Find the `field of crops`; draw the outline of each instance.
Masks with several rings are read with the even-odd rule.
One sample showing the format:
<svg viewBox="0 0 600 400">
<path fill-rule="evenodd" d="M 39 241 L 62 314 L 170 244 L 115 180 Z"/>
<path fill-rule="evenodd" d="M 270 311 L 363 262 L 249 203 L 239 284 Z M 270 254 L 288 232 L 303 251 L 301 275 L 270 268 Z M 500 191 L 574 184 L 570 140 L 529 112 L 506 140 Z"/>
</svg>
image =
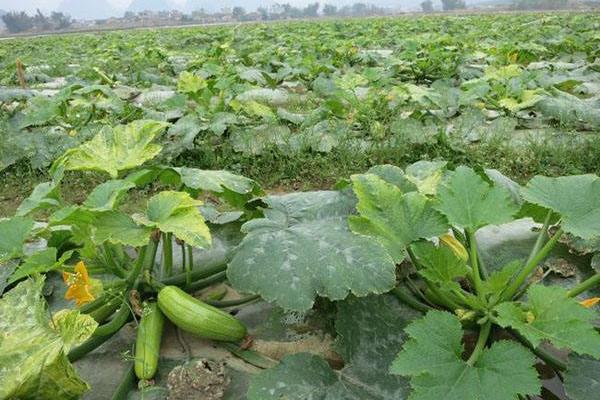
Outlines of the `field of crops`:
<svg viewBox="0 0 600 400">
<path fill-rule="evenodd" d="M 82 34 L 1 40 L 0 44 L 0 205 L 0 224 L 0 399 L 191 399 L 214 400 L 597 400 L 600 395 L 600 314 L 600 19 L 600 13 L 533 13 L 336 20 Z"/>
</svg>

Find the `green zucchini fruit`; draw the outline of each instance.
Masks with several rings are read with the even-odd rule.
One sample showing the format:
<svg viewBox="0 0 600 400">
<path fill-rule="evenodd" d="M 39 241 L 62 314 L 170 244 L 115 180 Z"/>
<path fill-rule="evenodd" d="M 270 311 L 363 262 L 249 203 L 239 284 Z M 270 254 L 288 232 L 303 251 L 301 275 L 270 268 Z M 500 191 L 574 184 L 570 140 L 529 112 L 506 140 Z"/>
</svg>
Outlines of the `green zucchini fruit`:
<svg viewBox="0 0 600 400">
<path fill-rule="evenodd" d="M 247 335 L 246 327 L 239 321 L 229 314 L 205 303 L 191 296 L 176 286 L 166 286 L 158 293 L 158 304 L 161 310 L 168 319 L 181 329 L 185 331 L 204 338 L 222 341 L 234 342 L 242 339 Z"/>
<path fill-rule="evenodd" d="M 164 317 L 157 304 L 154 302 L 146 304 L 143 309 L 143 313 L 138 328 L 135 349 L 135 359 L 134 368 L 136 376 L 141 380 L 148 380 L 153 378 L 157 370 L 164 322 Z"/>
</svg>

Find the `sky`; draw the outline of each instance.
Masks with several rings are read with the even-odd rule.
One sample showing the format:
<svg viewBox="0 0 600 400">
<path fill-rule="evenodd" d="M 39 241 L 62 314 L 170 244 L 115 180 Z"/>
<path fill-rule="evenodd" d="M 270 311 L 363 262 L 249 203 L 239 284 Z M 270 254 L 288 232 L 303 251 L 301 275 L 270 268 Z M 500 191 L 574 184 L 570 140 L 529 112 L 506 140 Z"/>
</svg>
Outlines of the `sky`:
<svg viewBox="0 0 600 400">
<path fill-rule="evenodd" d="M 31 12 L 38 8 L 39 8 L 43 11 L 51 11 L 57 9 L 62 0 L 0 0 L 0 9 L 7 10 L 23 10 Z M 121 10 L 125 10 L 132 0 L 106 0 L 115 8 Z M 185 4 L 185 0 L 171 0 L 171 2 L 182 5 Z M 86 0 L 80 0 L 83 2 Z"/>
<path fill-rule="evenodd" d="M 96 15 L 92 10 L 85 5 L 88 0 L 0 0 L 0 10 L 9 11 L 25 11 L 31 14 L 38 8 L 45 13 L 52 11 L 59 10 L 68 12 L 71 8 L 74 12 L 70 14 L 75 17 L 90 18 L 87 16 L 81 16 L 82 13 Z M 340 6 L 360 1 L 367 3 L 374 4 L 386 7 L 392 7 L 402 4 L 402 9 L 409 5 L 417 4 L 422 0 L 228 0 L 222 2 L 227 3 L 243 4 L 245 3 L 249 4 L 248 10 L 255 9 L 257 4 L 289 3 L 295 6 L 302 6 L 317 1 L 323 4 L 328 3 Z M 134 0 L 106 0 L 114 9 L 110 11 L 104 10 L 115 16 L 122 15 L 129 5 Z M 167 1 L 183 8 L 186 4 L 186 0 L 169 0 Z M 204 2 L 211 5 L 219 4 L 220 0 L 199 0 L 200 5 Z M 66 7 L 59 7 L 63 2 L 71 5 Z"/>
</svg>

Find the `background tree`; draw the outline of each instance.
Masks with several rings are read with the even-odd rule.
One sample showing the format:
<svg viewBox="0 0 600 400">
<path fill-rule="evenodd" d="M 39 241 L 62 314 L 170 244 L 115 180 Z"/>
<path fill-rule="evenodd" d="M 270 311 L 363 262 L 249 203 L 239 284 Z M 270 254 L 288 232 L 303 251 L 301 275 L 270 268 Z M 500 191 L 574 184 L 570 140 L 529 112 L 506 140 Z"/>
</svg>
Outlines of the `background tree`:
<svg viewBox="0 0 600 400">
<path fill-rule="evenodd" d="M 2 19 L 7 28 L 9 32 L 13 33 L 17 33 L 26 31 L 32 29 L 34 25 L 34 19 L 22 11 L 20 12 L 12 11 L 14 12 L 9 12 L 2 16 Z"/>
<path fill-rule="evenodd" d="M 304 8 L 303 13 L 304 17 L 308 17 L 310 18 L 317 17 L 318 15 L 318 11 L 320 6 L 318 2 L 314 2 L 316 3 L 309 4 Z"/>
<path fill-rule="evenodd" d="M 329 4 L 325 4 L 323 8 L 323 14 L 326 16 L 333 16 L 337 14 L 337 7 L 334 5 Z"/>
<path fill-rule="evenodd" d="M 434 12 L 433 11 L 433 4 L 431 0 L 426 0 L 420 3 L 423 12 L 428 13 Z"/>
<path fill-rule="evenodd" d="M 514 8 L 522 10 L 547 9 L 559 9 L 564 8 L 568 5 L 568 0 L 515 0 L 513 4 Z"/>
<path fill-rule="evenodd" d="M 241 20 L 246 14 L 246 10 L 242 7 L 241 6 L 237 6 L 232 8 L 232 17 L 237 20 Z"/>
<path fill-rule="evenodd" d="M 54 29 L 65 29 L 69 28 L 72 24 L 73 22 L 72 18 L 68 15 L 61 12 L 52 12 L 50 16 L 50 18 L 51 22 L 54 27 Z"/>
<path fill-rule="evenodd" d="M 465 9 L 466 5 L 464 0 L 442 0 L 442 6 L 444 11 L 449 11 L 461 9 Z"/>
<path fill-rule="evenodd" d="M 261 20 L 269 20 L 269 18 L 270 18 L 268 9 L 265 7 L 260 7 L 256 9 L 261 18 Z"/>
<path fill-rule="evenodd" d="M 37 9 L 36 12 L 35 16 L 33 18 L 33 23 L 36 28 L 43 31 L 49 30 L 53 27 L 52 26 L 49 19 L 39 10 L 41 9 Z"/>
</svg>

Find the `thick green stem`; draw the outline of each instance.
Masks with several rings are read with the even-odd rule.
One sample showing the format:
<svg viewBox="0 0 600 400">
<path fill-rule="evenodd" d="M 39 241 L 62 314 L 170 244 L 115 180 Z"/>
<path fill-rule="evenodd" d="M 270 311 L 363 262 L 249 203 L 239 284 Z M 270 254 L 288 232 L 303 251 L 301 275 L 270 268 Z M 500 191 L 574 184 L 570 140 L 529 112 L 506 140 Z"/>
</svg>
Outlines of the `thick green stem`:
<svg viewBox="0 0 600 400">
<path fill-rule="evenodd" d="M 173 270 L 173 254 L 172 237 L 172 233 L 163 233 L 162 236 L 163 245 L 162 249 L 163 253 L 163 273 L 161 277 L 162 278 L 168 277 L 172 276 Z"/>
<path fill-rule="evenodd" d="M 127 284 L 130 288 L 134 283 L 138 277 L 142 269 L 146 255 L 147 251 L 148 245 L 143 247 L 139 250 L 136 262 L 133 268 L 127 278 Z"/>
<path fill-rule="evenodd" d="M 568 295 L 570 297 L 575 297 L 587 290 L 588 290 L 600 284 L 600 274 L 596 274 L 591 277 L 580 283 L 576 286 L 569 290 Z"/>
<path fill-rule="evenodd" d="M 274 360 L 259 353 L 251 350 L 245 350 L 239 347 L 237 344 L 223 342 L 219 344 L 224 348 L 230 351 L 231 353 L 247 362 L 248 363 L 262 369 L 272 368 L 278 365 L 278 361 Z"/>
<path fill-rule="evenodd" d="M 152 289 L 157 292 L 158 292 L 167 285 L 166 285 L 152 276 L 150 276 L 150 280 L 149 284 Z"/>
<path fill-rule="evenodd" d="M 238 306 L 253 302 L 261 298 L 259 295 L 251 295 L 246 297 L 238 299 L 232 300 L 204 300 L 204 302 L 215 307 L 221 308 L 225 308 L 229 307 Z"/>
<path fill-rule="evenodd" d="M 544 260 L 554 247 L 564 232 L 560 227 L 555 234 L 542 248 L 522 269 L 503 294 L 503 300 L 508 300 L 512 298 L 531 273 L 532 273 L 539 263 Z"/>
<path fill-rule="evenodd" d="M 536 254 L 538 254 L 543 245 L 545 240 L 552 215 L 552 211 L 549 211 L 544 221 L 544 223 L 539 233 L 534 246 L 526 262 L 526 264 L 532 261 Z"/>
<path fill-rule="evenodd" d="M 123 302 L 121 308 L 110 322 L 101 326 L 96 329 L 91 337 L 83 343 L 69 352 L 68 357 L 69 361 L 74 362 L 84 357 L 85 355 L 94 350 L 105 342 L 123 327 L 131 315 L 127 302 Z"/>
<path fill-rule="evenodd" d="M 108 265 L 110 270 L 114 273 L 120 278 L 124 278 L 126 275 L 126 271 L 116 261 L 109 246 L 108 246 L 106 242 L 102 244 L 102 249 Z"/>
<path fill-rule="evenodd" d="M 449 293 L 444 293 L 438 289 L 436 285 L 425 280 L 425 282 L 428 288 L 439 301 L 440 304 L 451 310 L 456 310 L 462 307 L 453 299 L 447 294 Z"/>
<path fill-rule="evenodd" d="M 116 299 L 109 301 L 100 307 L 93 311 L 88 314 L 98 323 L 102 323 L 106 320 L 112 315 L 113 315 L 118 308 L 121 301 Z"/>
<path fill-rule="evenodd" d="M 180 244 L 182 263 L 182 267 L 185 272 L 185 287 L 187 288 L 190 286 L 191 282 L 191 271 L 188 264 L 187 259 L 187 252 L 186 248 L 185 243 L 181 242 Z"/>
<path fill-rule="evenodd" d="M 203 289 L 215 283 L 223 281 L 226 279 L 226 271 L 221 272 L 207 278 L 200 280 L 194 282 L 186 288 L 186 291 L 191 292 Z"/>
<path fill-rule="evenodd" d="M 468 239 L 469 247 L 469 256 L 471 264 L 472 274 L 473 278 L 473 282 L 475 289 L 478 294 L 482 293 L 482 283 L 481 279 L 480 270 L 478 263 L 477 245 L 474 233 L 469 229 L 465 230 Z"/>
<path fill-rule="evenodd" d="M 106 293 L 104 293 L 91 302 L 85 304 L 80 307 L 79 310 L 80 313 L 88 314 L 98 309 L 107 303 L 109 296 L 106 295 Z"/>
<path fill-rule="evenodd" d="M 480 331 L 478 339 L 472 354 L 467 361 L 467 365 L 473 366 L 477 361 L 482 353 L 485 346 L 487 342 L 491 329 L 491 321 L 488 320 L 482 327 Z"/>
<path fill-rule="evenodd" d="M 150 277 L 155 265 L 157 251 L 159 243 L 158 238 L 152 238 L 147 246 L 146 257 L 144 261 L 143 270 L 143 275 L 147 283 L 150 283 Z"/>
<path fill-rule="evenodd" d="M 434 284 L 426 280 L 424 280 L 427 286 L 430 290 L 440 301 L 444 306 L 450 309 L 454 310 L 460 307 L 456 302 L 444 293 L 439 290 Z M 417 270 L 423 269 L 423 268 L 417 258 L 410 246 L 407 247 L 407 252 L 413 264 Z"/>
<path fill-rule="evenodd" d="M 102 286 L 105 291 L 107 290 L 124 287 L 126 283 L 126 279 L 113 279 L 115 280 L 106 281 L 108 282 L 103 281 Z"/>
<path fill-rule="evenodd" d="M 194 268 L 193 253 L 193 249 L 191 245 L 186 245 L 187 251 L 188 264 L 187 262 L 188 267 L 186 270 L 186 285 L 192 284 L 191 283 L 191 272 L 192 272 Z"/>
<path fill-rule="evenodd" d="M 396 298 L 410 307 L 418 311 L 425 313 L 433 309 L 433 308 L 421 302 L 416 298 L 408 292 L 403 289 L 399 287 L 395 287 L 391 292 Z"/>
<path fill-rule="evenodd" d="M 414 295 L 419 299 L 420 299 L 428 305 L 432 307 L 435 303 L 432 299 L 428 298 L 422 290 L 411 280 L 410 276 L 407 276 L 405 282 L 406 285 L 410 291 Z"/>
<path fill-rule="evenodd" d="M 136 379 L 134 369 L 134 363 L 130 363 L 127 367 L 121 381 L 117 387 L 110 400 L 126 400 L 128 397 L 130 391 L 134 388 Z"/>
<path fill-rule="evenodd" d="M 104 343 L 109 339 L 110 339 L 111 335 L 105 336 L 93 336 L 77 347 L 73 348 L 68 354 L 68 358 L 71 363 L 77 361 Z"/>
<path fill-rule="evenodd" d="M 103 325 L 97 327 L 93 334 L 95 336 L 101 336 L 112 335 L 122 327 L 128 320 L 131 315 L 131 311 L 129 307 L 127 300 L 123 301 L 119 310 L 115 315 L 111 321 Z"/>
<path fill-rule="evenodd" d="M 192 271 L 191 278 L 192 282 L 209 277 L 222 272 L 227 269 L 227 264 L 219 264 L 207 268 L 197 269 Z M 166 285 L 175 285 L 177 286 L 185 284 L 187 273 L 181 273 L 168 278 L 162 280 L 162 283 Z"/>
</svg>

